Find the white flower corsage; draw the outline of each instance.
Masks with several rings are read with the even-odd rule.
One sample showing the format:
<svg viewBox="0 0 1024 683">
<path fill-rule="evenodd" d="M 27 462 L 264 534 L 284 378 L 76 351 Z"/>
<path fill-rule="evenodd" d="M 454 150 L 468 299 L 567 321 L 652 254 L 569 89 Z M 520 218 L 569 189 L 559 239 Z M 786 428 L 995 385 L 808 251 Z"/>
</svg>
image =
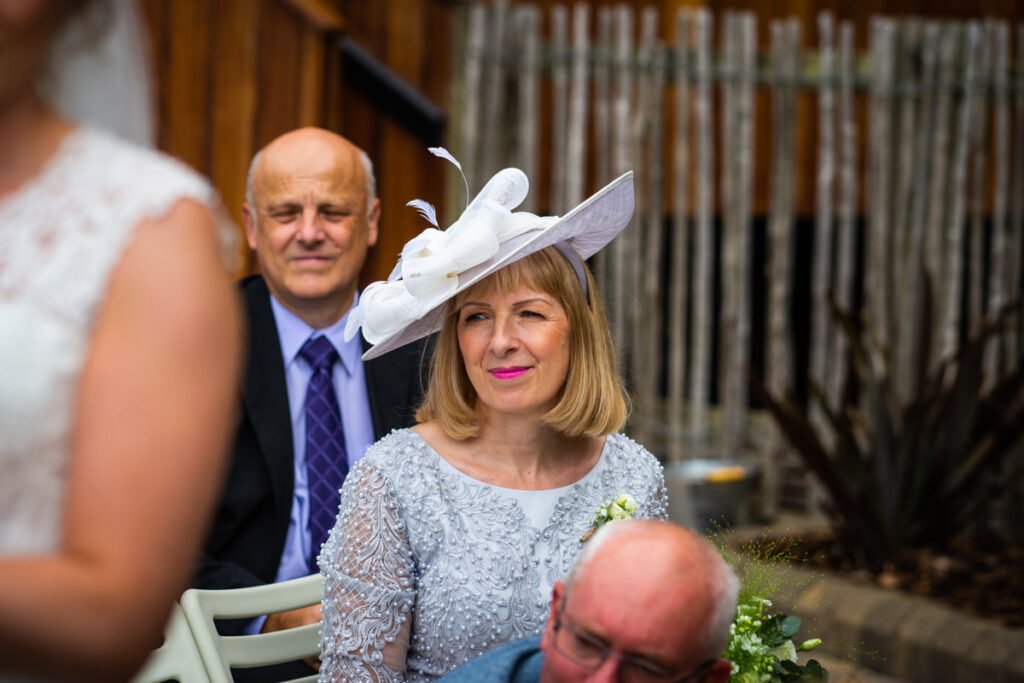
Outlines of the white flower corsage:
<svg viewBox="0 0 1024 683">
<path fill-rule="evenodd" d="M 636 501 L 629 493 L 621 493 L 616 497 L 599 506 L 590 528 L 580 539 L 581 543 L 588 541 L 600 527 L 607 523 L 631 518 L 633 514 L 639 507 Z"/>
</svg>

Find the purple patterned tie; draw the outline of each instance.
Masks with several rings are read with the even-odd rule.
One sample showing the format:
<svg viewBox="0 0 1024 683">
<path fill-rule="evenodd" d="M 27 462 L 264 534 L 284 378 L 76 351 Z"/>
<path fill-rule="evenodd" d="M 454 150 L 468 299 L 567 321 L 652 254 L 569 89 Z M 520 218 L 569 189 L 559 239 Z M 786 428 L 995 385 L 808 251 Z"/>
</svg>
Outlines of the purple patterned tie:
<svg viewBox="0 0 1024 683">
<path fill-rule="evenodd" d="M 319 336 L 306 342 L 298 354 L 314 369 L 307 388 L 305 412 L 306 462 L 310 501 L 310 514 L 311 557 L 307 558 L 311 572 L 317 570 L 316 559 L 335 521 L 339 505 L 339 491 L 348 471 L 347 456 L 340 410 L 332 378 L 333 366 L 339 358 L 338 353 L 327 338 Z"/>
</svg>

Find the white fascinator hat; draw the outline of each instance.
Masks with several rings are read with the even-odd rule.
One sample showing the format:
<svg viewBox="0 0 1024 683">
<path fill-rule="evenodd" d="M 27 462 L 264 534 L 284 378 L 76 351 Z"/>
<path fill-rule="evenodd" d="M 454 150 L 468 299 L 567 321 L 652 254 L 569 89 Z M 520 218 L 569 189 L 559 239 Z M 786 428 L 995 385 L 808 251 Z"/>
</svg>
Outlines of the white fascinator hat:
<svg viewBox="0 0 1024 683">
<path fill-rule="evenodd" d="M 623 174 L 561 217 L 513 211 L 527 196 L 529 185 L 526 175 L 517 168 L 505 168 L 492 177 L 456 221 L 443 231 L 439 229 L 433 205 L 418 199 L 407 202 L 433 225 L 405 244 L 399 260 L 388 279 L 370 284 L 361 295 L 358 306 L 349 313 L 344 338 L 351 339 L 359 328 L 372 347 L 362 357 L 369 360 L 442 329 L 447 302 L 458 293 L 520 259 L 553 245 L 565 255 L 585 284 L 582 262 L 598 252 L 628 225 L 634 210 L 633 172 Z M 462 172 L 459 162 L 443 148 L 430 148 L 430 152 L 453 163 Z"/>
</svg>

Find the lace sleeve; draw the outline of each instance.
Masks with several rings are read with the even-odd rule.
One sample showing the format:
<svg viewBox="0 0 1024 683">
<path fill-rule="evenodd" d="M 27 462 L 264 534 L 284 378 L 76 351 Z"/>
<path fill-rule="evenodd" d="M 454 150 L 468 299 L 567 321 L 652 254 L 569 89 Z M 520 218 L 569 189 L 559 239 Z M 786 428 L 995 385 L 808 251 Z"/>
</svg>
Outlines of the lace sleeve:
<svg viewBox="0 0 1024 683">
<path fill-rule="evenodd" d="M 657 469 L 656 481 L 652 482 L 652 490 L 647 502 L 643 505 L 637 516 L 642 518 L 649 519 L 668 520 L 668 499 L 666 487 L 662 470 L 660 466 Z"/>
<path fill-rule="evenodd" d="M 364 460 L 356 465 L 346 479 L 341 493 L 338 520 L 319 558 L 319 565 L 325 577 L 325 589 L 321 643 L 322 663 L 319 681 L 332 683 L 344 681 L 403 682 L 416 582 L 407 530 L 387 478 L 376 466 Z"/>
</svg>

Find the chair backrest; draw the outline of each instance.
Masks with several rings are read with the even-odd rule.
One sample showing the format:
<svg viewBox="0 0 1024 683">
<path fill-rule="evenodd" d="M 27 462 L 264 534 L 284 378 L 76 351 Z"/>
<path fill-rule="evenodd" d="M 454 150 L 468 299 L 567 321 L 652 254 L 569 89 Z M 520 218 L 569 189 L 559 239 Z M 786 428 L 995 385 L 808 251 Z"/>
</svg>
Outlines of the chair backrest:
<svg viewBox="0 0 1024 683">
<path fill-rule="evenodd" d="M 165 639 L 162 646 L 153 651 L 140 672 L 132 679 L 132 683 L 160 683 L 171 680 L 181 683 L 208 683 L 209 678 L 182 608 L 176 602 L 165 630 Z"/>
<path fill-rule="evenodd" d="M 219 634 L 214 623 L 215 619 L 242 619 L 309 606 L 321 602 L 323 593 L 323 579 L 318 573 L 290 581 L 253 587 L 227 590 L 212 590 L 190 589 L 184 593 L 181 603 L 211 683 L 232 683 L 231 668 L 249 668 L 291 662 L 319 654 L 319 623 L 276 632 L 252 635 L 228 636 Z M 293 683 L 316 681 L 317 676 L 308 676 Z"/>
</svg>

